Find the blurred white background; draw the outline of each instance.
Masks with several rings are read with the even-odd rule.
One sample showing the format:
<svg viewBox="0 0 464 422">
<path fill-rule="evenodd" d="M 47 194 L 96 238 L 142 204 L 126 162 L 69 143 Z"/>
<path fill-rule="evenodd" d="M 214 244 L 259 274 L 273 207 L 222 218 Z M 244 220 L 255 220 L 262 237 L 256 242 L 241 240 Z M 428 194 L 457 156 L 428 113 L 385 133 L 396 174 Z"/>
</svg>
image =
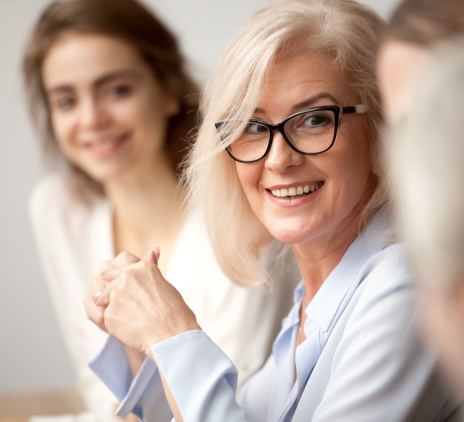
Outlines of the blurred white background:
<svg viewBox="0 0 464 422">
<path fill-rule="evenodd" d="M 2 57 L 0 61 L 0 193 L 1 197 L 0 224 L 0 394 L 49 391 L 54 391 L 72 388 L 75 376 L 58 328 L 38 259 L 28 218 L 28 196 L 42 172 L 36 137 L 30 125 L 22 88 L 20 64 L 26 40 L 36 19 L 49 0 L 0 0 L 0 49 Z M 232 36 L 249 18 L 256 10 L 272 1 L 266 0 L 144 0 L 147 4 L 165 20 L 178 36 L 183 50 L 200 80 L 204 80 L 220 52 Z M 364 0 L 363 2 L 375 8 L 382 16 L 387 17 L 399 0 Z"/>
</svg>

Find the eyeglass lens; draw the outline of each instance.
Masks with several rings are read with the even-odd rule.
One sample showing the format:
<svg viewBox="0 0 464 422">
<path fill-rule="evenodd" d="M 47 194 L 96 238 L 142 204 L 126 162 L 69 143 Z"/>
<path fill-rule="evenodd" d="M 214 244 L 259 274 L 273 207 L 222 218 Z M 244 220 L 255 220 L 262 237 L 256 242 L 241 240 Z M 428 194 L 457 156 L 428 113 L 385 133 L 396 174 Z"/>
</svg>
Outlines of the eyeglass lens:
<svg viewBox="0 0 464 422">
<path fill-rule="evenodd" d="M 331 146 L 334 137 L 336 124 L 335 120 L 336 116 L 333 110 L 313 110 L 298 114 L 284 122 L 284 131 L 287 138 L 297 150 L 303 153 L 310 154 L 320 153 Z M 243 161 L 253 161 L 262 158 L 266 153 L 272 135 L 271 130 L 276 131 L 276 129 L 271 128 L 264 124 L 257 122 L 250 121 L 241 134 L 228 148 L 230 153 L 237 159 Z"/>
</svg>

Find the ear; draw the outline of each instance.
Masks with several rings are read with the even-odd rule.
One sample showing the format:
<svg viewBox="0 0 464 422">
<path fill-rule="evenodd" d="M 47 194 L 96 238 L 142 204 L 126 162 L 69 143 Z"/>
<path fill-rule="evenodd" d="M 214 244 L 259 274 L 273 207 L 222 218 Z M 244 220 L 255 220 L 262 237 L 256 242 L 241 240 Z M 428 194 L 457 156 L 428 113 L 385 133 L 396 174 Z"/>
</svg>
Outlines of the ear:
<svg viewBox="0 0 464 422">
<path fill-rule="evenodd" d="M 165 108 L 166 116 L 169 118 L 175 115 L 179 112 L 180 108 L 180 101 L 178 97 L 174 95 L 171 91 L 167 90 L 165 90 Z"/>
</svg>

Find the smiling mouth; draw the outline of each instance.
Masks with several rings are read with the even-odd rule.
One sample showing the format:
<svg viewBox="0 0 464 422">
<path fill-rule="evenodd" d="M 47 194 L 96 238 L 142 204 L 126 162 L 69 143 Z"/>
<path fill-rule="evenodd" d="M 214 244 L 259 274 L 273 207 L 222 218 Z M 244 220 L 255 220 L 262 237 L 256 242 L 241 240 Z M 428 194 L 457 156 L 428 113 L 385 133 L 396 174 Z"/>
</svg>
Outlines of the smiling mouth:
<svg viewBox="0 0 464 422">
<path fill-rule="evenodd" d="M 98 151 L 102 150 L 102 151 L 110 149 L 119 145 L 123 143 L 129 138 L 129 133 L 125 133 L 121 135 L 114 138 L 109 138 L 102 140 L 94 142 L 89 142 L 84 144 L 84 147 L 93 150 Z"/>
<path fill-rule="evenodd" d="M 320 188 L 325 183 L 321 181 L 316 184 L 312 185 L 307 185 L 295 187 L 292 187 L 288 189 L 285 188 L 272 190 L 270 191 L 273 196 L 279 198 L 294 198 L 308 195 L 320 189 Z"/>
</svg>

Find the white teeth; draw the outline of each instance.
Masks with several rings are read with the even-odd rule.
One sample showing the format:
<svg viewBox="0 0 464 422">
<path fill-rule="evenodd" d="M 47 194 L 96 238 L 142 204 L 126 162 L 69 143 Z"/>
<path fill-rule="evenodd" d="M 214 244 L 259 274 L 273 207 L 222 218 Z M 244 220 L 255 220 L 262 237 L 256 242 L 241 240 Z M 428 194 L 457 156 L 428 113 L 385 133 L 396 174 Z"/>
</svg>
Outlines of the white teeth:
<svg viewBox="0 0 464 422">
<path fill-rule="evenodd" d="M 83 146 L 96 150 L 103 150 L 108 149 L 118 144 L 125 138 L 120 136 L 119 137 L 113 138 L 108 138 L 103 140 L 95 141 L 88 141 L 83 143 Z"/>
<path fill-rule="evenodd" d="M 299 196 L 305 194 L 312 193 L 319 189 L 322 185 L 322 183 L 318 183 L 320 184 L 313 185 L 309 185 L 294 187 L 288 188 L 290 189 L 283 188 L 281 189 L 271 190 L 272 195 L 276 197 L 292 197 Z"/>
<path fill-rule="evenodd" d="M 120 141 L 117 139 L 113 139 L 115 140 L 108 140 L 93 144 L 93 147 L 98 149 L 99 148 L 105 148 L 110 147 L 117 144 Z"/>
</svg>

